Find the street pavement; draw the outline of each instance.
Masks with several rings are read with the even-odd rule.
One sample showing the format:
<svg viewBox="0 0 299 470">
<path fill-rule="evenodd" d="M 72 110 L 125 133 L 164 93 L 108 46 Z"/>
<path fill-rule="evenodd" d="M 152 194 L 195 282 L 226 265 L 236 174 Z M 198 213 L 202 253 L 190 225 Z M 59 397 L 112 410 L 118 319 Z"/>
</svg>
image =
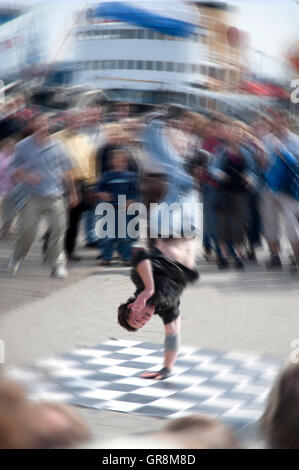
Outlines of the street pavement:
<svg viewBox="0 0 299 470">
<path fill-rule="evenodd" d="M 36 242 L 16 277 L 11 279 L 6 273 L 6 265 L 13 242 L 0 240 L 0 338 L 5 344 L 5 367 L 30 364 L 34 360 L 50 357 L 73 350 L 77 346 L 91 346 L 102 342 L 112 337 L 117 338 L 162 343 L 164 338 L 161 320 L 155 317 L 138 333 L 130 333 L 123 330 L 117 325 L 116 313 L 117 305 L 134 292 L 130 280 L 130 270 L 116 262 L 109 268 L 100 267 L 95 259 L 97 251 L 80 248 L 77 253 L 83 256 L 82 261 L 69 266 L 70 276 L 66 281 L 50 279 L 48 268 L 42 264 L 40 239 Z M 199 254 L 200 282 L 185 291 L 181 302 L 182 324 L 182 345 L 255 353 L 259 353 L 286 358 L 292 351 L 291 342 L 299 336 L 299 275 L 289 275 L 286 265 L 282 272 L 267 272 L 263 264 L 267 255 L 265 249 L 261 247 L 258 251 L 259 264 L 248 263 L 245 272 L 237 271 L 233 268 L 224 272 L 218 270 L 215 262 L 206 263 Z M 76 408 L 89 424 L 94 438 L 97 442 L 133 433 L 140 434 L 159 429 L 164 422 L 155 418 L 105 411 L 99 411 Z M 288 249 L 284 253 L 284 260 L 287 261 Z"/>
</svg>

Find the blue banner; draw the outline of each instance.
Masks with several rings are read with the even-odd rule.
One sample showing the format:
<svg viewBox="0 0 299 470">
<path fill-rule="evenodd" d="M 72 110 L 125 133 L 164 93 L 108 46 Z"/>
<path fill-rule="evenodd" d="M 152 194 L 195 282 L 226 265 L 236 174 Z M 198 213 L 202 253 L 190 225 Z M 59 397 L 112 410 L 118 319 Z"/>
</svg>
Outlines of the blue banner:
<svg viewBox="0 0 299 470">
<path fill-rule="evenodd" d="M 103 2 L 97 7 L 89 12 L 89 15 L 94 18 L 98 17 L 107 18 L 114 20 L 121 21 L 157 31 L 167 35 L 182 37 L 187 37 L 194 33 L 196 29 L 196 25 L 188 22 L 167 17 L 159 15 L 143 9 L 120 2 Z"/>
</svg>

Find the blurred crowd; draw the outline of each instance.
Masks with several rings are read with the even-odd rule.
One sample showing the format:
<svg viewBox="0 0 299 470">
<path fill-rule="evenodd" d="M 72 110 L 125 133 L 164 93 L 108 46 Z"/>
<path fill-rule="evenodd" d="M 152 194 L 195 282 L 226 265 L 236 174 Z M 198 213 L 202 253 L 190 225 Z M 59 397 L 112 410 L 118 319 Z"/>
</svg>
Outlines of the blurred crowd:
<svg viewBox="0 0 299 470">
<path fill-rule="evenodd" d="M 203 204 L 203 246 L 205 260 L 216 259 L 219 269 L 227 269 L 231 266 L 243 271 L 247 260 L 256 260 L 256 248 L 260 246 L 262 237 L 266 240 L 269 252 L 268 269 L 281 269 L 281 228 L 285 232 L 291 245 L 290 270 L 297 273 L 299 260 L 298 215 L 299 180 L 298 176 L 299 136 L 292 132 L 292 118 L 286 111 L 274 110 L 265 115 L 259 115 L 250 125 L 218 113 L 203 116 L 178 105 L 158 106 L 149 113 L 137 114 L 131 104 L 123 102 L 71 109 L 59 117 L 26 105 L 22 96 L 17 96 L 4 104 L 0 110 L 0 165 L 1 237 L 10 236 L 18 220 L 15 247 L 9 265 L 10 272 L 15 273 L 29 250 L 37 233 L 39 220 L 44 216 L 48 219 L 48 229 L 44 236 L 44 258 L 52 267 L 52 275 L 59 278 L 67 277 L 66 258 L 70 261 L 80 261 L 76 249 L 79 226 L 83 222 L 86 247 L 97 248 L 100 265 L 109 265 L 116 249 L 124 265 L 129 265 L 134 239 L 128 236 L 120 239 L 117 235 L 99 239 L 95 229 L 97 219 L 95 208 L 99 202 L 109 202 L 117 209 L 119 195 L 126 196 L 127 206 L 136 200 L 146 203 L 162 201 L 168 184 L 165 170 L 154 162 L 143 140 L 142 127 L 146 125 L 148 115 L 162 117 L 166 124 L 164 130 L 168 144 L 184 163 L 185 168 L 193 178 L 200 200 Z"/>
</svg>

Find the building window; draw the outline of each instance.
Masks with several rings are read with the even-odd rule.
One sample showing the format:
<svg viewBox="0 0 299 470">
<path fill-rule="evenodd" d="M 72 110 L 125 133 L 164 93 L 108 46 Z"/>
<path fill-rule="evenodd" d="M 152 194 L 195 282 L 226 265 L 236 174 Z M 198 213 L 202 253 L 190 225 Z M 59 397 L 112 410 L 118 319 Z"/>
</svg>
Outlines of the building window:
<svg viewBox="0 0 299 470">
<path fill-rule="evenodd" d="M 216 71 L 215 67 L 210 67 L 209 70 L 209 76 L 212 78 L 216 78 Z"/>
<path fill-rule="evenodd" d="M 156 33 L 156 35 L 155 39 L 160 40 L 165 40 L 165 35 L 161 33 Z"/>
<path fill-rule="evenodd" d="M 137 36 L 136 34 L 137 39 L 144 39 L 145 37 L 145 30 L 140 30 L 142 29 L 138 30 L 137 31 Z"/>
<path fill-rule="evenodd" d="M 186 40 L 183 38 L 167 35 L 166 34 L 148 29 L 101 29 L 97 28 L 92 30 L 78 32 L 76 36 L 78 40 L 113 39 L 141 39 L 156 40 L 181 41 Z M 207 36 L 200 34 L 192 34 L 187 40 L 196 42 L 200 41 L 202 42 L 206 42 Z"/>
<path fill-rule="evenodd" d="M 137 67 L 135 67 L 139 70 L 143 70 L 144 69 L 144 65 L 142 60 L 138 60 L 137 63 Z"/>
<path fill-rule="evenodd" d="M 145 35 L 145 39 L 147 39 L 151 40 L 155 39 L 155 32 L 151 30 L 147 30 Z"/>
<path fill-rule="evenodd" d="M 225 70 L 223 69 L 219 69 L 219 79 L 222 81 L 226 80 L 225 79 Z"/>
<path fill-rule="evenodd" d="M 146 61 L 146 70 L 153 70 L 153 61 Z"/>
<path fill-rule="evenodd" d="M 120 36 L 119 34 L 120 39 L 130 39 L 131 31 L 129 30 L 120 30 Z"/>
<path fill-rule="evenodd" d="M 200 96 L 199 100 L 200 104 L 200 106 L 205 107 L 206 107 L 207 103 L 206 102 L 206 97 L 204 96 Z"/>
<path fill-rule="evenodd" d="M 75 62 L 76 70 L 112 70 L 116 69 L 123 70 L 135 70 L 162 71 L 181 73 L 193 72 L 196 68 L 199 70 L 200 65 L 193 64 L 181 63 L 158 61 L 130 60 L 116 60 L 89 61 Z M 220 71 L 224 74 L 223 70 Z"/>
</svg>

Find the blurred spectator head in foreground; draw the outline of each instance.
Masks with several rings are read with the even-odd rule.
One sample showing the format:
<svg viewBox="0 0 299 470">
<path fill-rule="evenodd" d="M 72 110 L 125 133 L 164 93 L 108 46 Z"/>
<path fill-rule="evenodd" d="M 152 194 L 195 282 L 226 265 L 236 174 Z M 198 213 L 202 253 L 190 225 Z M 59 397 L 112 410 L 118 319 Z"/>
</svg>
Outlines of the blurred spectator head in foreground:
<svg viewBox="0 0 299 470">
<path fill-rule="evenodd" d="M 241 449 L 241 446 L 231 430 L 216 420 L 205 416 L 197 415 L 190 416 L 176 419 L 173 420 L 159 431 L 143 436 L 132 436 L 121 438 L 121 437 L 108 442 L 104 442 L 101 448 L 118 449 L 212 449 Z"/>
<path fill-rule="evenodd" d="M 261 421 L 261 430 L 269 446 L 273 448 L 286 449 L 299 449 L 299 363 L 293 363 L 289 361 L 282 369 L 278 375 L 270 393 L 265 411 Z"/>
<path fill-rule="evenodd" d="M 0 383 L 0 449 L 34 449 L 53 448 L 69 446 L 88 439 L 89 435 L 88 431 L 83 422 L 77 416 L 69 406 L 59 404 L 44 402 L 32 402 L 28 400 L 22 388 L 18 385 L 2 380 Z"/>
<path fill-rule="evenodd" d="M 197 415 L 190 416 L 179 418 L 171 421 L 155 436 L 159 437 L 176 442 L 178 448 L 198 449 L 237 449 L 241 447 L 232 431 L 217 420 L 205 416 Z"/>
</svg>

